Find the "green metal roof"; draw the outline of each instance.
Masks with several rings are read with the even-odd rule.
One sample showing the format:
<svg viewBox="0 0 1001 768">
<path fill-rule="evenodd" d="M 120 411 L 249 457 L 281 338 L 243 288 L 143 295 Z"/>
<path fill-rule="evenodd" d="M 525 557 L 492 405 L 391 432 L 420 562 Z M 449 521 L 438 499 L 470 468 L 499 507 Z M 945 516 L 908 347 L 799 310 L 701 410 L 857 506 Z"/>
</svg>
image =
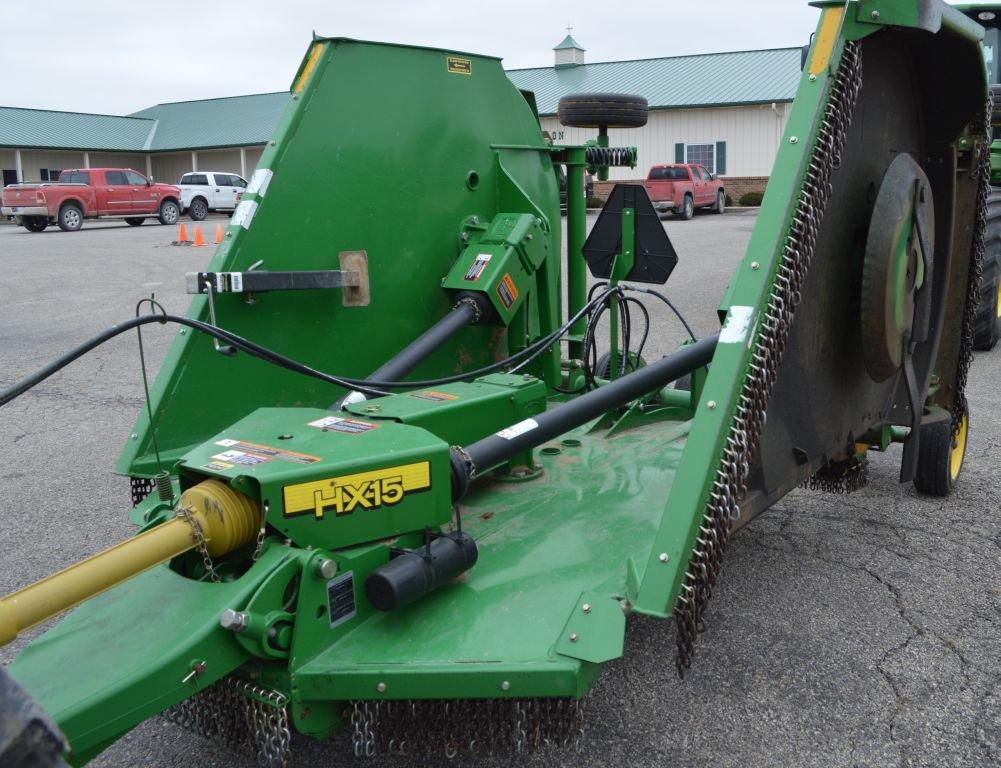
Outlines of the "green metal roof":
<svg viewBox="0 0 1001 768">
<path fill-rule="evenodd" d="M 142 118 L 7 107 L 0 107 L 0 146 L 35 148 L 114 151 L 142 149 L 154 126 L 154 121 Z"/>
<path fill-rule="evenodd" d="M 289 91 L 161 104 L 134 113 L 130 118 L 151 118 L 157 122 L 149 147 L 150 151 L 258 145 L 270 140 L 274 129 L 290 97 Z"/>
<path fill-rule="evenodd" d="M 801 49 L 797 47 L 585 64 L 569 67 L 548 67 L 507 71 L 508 76 L 518 88 L 534 92 L 540 114 L 551 115 L 556 113 L 559 98 L 570 93 L 587 92 L 619 92 L 635 94 L 647 98 L 650 108 L 659 109 L 786 102 L 793 101 L 801 72 Z"/>
<path fill-rule="evenodd" d="M 5 107 L 0 107 L 0 147 L 38 148 L 99 151 L 152 152 L 258 145 L 268 142 L 289 98 L 288 91 L 156 105 L 129 116 L 104 115 Z"/>
<path fill-rule="evenodd" d="M 570 34 L 568 34 L 553 50 L 572 49 L 587 50 L 574 40 Z"/>
</svg>

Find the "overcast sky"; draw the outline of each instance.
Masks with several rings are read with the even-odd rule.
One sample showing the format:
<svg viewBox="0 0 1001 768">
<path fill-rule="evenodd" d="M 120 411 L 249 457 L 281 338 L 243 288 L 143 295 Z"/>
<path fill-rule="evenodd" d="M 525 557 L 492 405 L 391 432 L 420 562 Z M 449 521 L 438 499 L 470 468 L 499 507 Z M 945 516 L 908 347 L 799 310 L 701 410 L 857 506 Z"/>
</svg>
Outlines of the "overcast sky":
<svg viewBox="0 0 1001 768">
<path fill-rule="evenodd" d="M 118 114 L 126 114 L 157 103 L 288 89 L 313 33 L 446 48 L 502 56 L 506 69 L 552 65 L 554 48 L 572 24 L 574 38 L 587 49 L 588 62 L 803 45 L 814 29 L 818 12 L 803 0 L 635 0 L 620 2 L 581 0 L 424 0 L 328 0 L 218 0 L 159 2 L 104 0 L 35 0 L 30 12 L 4 13 L 5 33 L 0 41 L 0 105 Z"/>
</svg>

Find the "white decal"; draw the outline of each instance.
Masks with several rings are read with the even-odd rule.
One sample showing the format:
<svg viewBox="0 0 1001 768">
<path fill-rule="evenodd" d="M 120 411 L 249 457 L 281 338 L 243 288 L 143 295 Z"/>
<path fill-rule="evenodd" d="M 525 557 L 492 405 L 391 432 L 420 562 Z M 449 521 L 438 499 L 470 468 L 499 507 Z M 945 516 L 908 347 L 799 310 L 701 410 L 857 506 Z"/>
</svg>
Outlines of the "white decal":
<svg viewBox="0 0 1001 768">
<path fill-rule="evenodd" d="M 525 420 L 500 431 L 495 434 L 500 437 L 507 440 L 513 439 L 538 427 L 538 423 L 533 419 L 530 418 Z"/>
<path fill-rule="evenodd" d="M 255 194 L 263 198 L 266 194 L 270 181 L 273 176 L 273 172 L 269 169 L 265 168 L 258 168 L 254 173 L 246 189 L 245 194 Z"/>
<path fill-rule="evenodd" d="M 242 226 L 249 230 L 254 216 L 258 207 L 258 202 L 251 200 L 243 200 L 238 205 L 232 217 L 231 222 L 232 225 Z"/>
<path fill-rule="evenodd" d="M 754 311 L 752 306 L 731 306 L 725 323 L 719 335 L 719 343 L 744 343 L 753 319 Z"/>
</svg>

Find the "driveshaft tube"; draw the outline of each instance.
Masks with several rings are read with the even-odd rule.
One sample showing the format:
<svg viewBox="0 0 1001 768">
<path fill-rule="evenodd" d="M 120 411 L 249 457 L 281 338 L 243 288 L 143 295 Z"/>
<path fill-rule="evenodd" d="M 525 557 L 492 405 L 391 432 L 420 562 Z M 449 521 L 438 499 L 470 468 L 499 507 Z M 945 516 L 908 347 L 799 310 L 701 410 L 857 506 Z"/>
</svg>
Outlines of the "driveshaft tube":
<svg viewBox="0 0 1001 768">
<path fill-rule="evenodd" d="M 717 334 L 685 347 L 660 360 L 566 403 L 505 430 L 482 439 L 462 449 L 454 449 L 451 456 L 453 500 L 458 500 L 464 495 L 470 480 L 485 473 L 522 452 L 537 446 L 584 424 L 615 408 L 656 390 L 694 370 L 711 362 L 718 340 Z"/>
</svg>

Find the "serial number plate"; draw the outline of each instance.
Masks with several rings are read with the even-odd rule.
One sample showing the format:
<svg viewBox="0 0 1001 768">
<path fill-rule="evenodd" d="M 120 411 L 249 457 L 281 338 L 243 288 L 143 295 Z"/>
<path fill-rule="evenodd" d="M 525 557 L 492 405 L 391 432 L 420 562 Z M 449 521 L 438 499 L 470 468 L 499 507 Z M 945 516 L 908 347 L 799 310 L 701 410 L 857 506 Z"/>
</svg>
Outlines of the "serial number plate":
<svg viewBox="0 0 1001 768">
<path fill-rule="evenodd" d="M 349 571 L 330 580 L 327 584 L 328 608 L 330 628 L 334 628 L 354 617 L 356 613 L 354 590 L 353 572 Z"/>
</svg>

